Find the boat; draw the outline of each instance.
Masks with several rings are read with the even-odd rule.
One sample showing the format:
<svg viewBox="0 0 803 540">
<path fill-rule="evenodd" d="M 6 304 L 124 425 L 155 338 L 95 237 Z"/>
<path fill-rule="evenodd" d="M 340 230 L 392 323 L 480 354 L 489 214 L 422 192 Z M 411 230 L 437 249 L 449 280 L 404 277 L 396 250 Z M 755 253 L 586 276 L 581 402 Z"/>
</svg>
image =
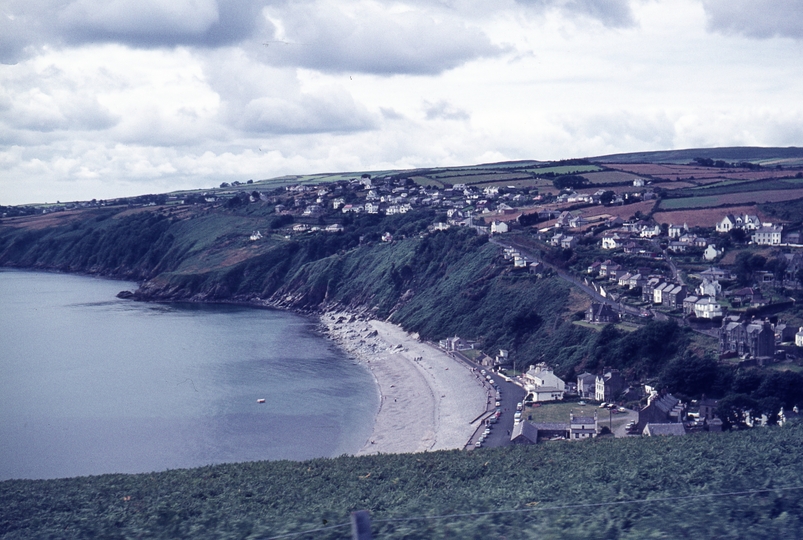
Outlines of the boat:
<svg viewBox="0 0 803 540">
<path fill-rule="evenodd" d="M 264 398 L 260 398 L 256 400 L 258 401 L 256 402 L 261 403 L 265 403 L 265 399 Z"/>
</svg>

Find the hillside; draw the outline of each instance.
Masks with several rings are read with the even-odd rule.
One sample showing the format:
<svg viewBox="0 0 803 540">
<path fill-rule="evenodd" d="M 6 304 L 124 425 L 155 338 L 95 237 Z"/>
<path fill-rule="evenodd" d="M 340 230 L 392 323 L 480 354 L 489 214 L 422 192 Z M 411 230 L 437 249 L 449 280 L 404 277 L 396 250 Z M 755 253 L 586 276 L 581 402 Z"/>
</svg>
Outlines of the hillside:
<svg viewBox="0 0 803 540">
<path fill-rule="evenodd" d="M 349 511 L 368 509 L 375 539 L 432 538 L 640 539 L 645 538 L 800 538 L 803 533 L 803 481 L 799 464 L 803 456 L 803 427 L 791 426 L 713 435 L 615 440 L 598 440 L 493 449 L 322 459 L 304 462 L 259 462 L 223 465 L 139 475 L 112 475 L 41 481 L 16 480 L 0 482 L 0 537 L 5 539 L 40 538 L 276 538 L 343 539 L 349 536 Z"/>
</svg>

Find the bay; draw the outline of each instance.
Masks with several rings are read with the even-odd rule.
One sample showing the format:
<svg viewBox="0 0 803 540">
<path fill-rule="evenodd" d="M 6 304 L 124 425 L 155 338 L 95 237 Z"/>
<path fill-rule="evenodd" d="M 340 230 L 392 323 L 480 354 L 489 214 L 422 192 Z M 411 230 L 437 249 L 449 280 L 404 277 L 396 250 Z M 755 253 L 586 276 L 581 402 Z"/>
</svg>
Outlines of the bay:
<svg viewBox="0 0 803 540">
<path fill-rule="evenodd" d="M 371 374 L 322 337 L 314 334 L 314 322 L 287 312 L 226 305 L 164 304 L 141 303 L 114 297 L 119 290 L 133 290 L 137 284 L 81 276 L 0 269 L 0 480 L 14 478 L 53 478 L 95 474 L 147 472 L 227 462 L 328 457 L 357 452 L 369 436 L 380 399 Z"/>
</svg>

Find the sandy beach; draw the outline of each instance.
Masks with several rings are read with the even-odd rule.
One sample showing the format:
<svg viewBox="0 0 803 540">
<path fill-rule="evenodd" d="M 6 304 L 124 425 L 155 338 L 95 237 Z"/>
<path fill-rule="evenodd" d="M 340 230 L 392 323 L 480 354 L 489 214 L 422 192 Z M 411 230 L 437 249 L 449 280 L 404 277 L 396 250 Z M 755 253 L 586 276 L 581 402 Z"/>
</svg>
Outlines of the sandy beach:
<svg viewBox="0 0 803 540">
<path fill-rule="evenodd" d="M 323 315 L 321 320 L 330 338 L 356 359 L 368 367 L 376 380 L 380 395 L 380 406 L 371 436 L 358 454 L 422 452 L 432 450 L 463 448 L 480 422 L 471 423 L 486 410 L 487 393 L 474 373 L 463 363 L 448 356 L 444 351 L 420 341 L 396 325 L 379 320 L 359 320 L 347 313 L 331 312 Z"/>
</svg>

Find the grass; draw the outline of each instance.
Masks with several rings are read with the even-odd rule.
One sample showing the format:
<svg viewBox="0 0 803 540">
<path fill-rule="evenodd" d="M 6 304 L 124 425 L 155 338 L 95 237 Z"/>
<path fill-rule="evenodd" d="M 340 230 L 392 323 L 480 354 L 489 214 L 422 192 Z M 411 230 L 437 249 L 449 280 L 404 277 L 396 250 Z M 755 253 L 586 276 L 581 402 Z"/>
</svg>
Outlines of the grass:
<svg viewBox="0 0 803 540">
<path fill-rule="evenodd" d="M 576 402 L 546 402 L 537 407 L 525 407 L 522 416 L 525 420 L 532 416 L 532 422 L 569 422 L 570 414 L 572 411 L 578 416 L 593 416 L 595 411 L 600 410 L 594 406 L 581 406 Z"/>
</svg>

